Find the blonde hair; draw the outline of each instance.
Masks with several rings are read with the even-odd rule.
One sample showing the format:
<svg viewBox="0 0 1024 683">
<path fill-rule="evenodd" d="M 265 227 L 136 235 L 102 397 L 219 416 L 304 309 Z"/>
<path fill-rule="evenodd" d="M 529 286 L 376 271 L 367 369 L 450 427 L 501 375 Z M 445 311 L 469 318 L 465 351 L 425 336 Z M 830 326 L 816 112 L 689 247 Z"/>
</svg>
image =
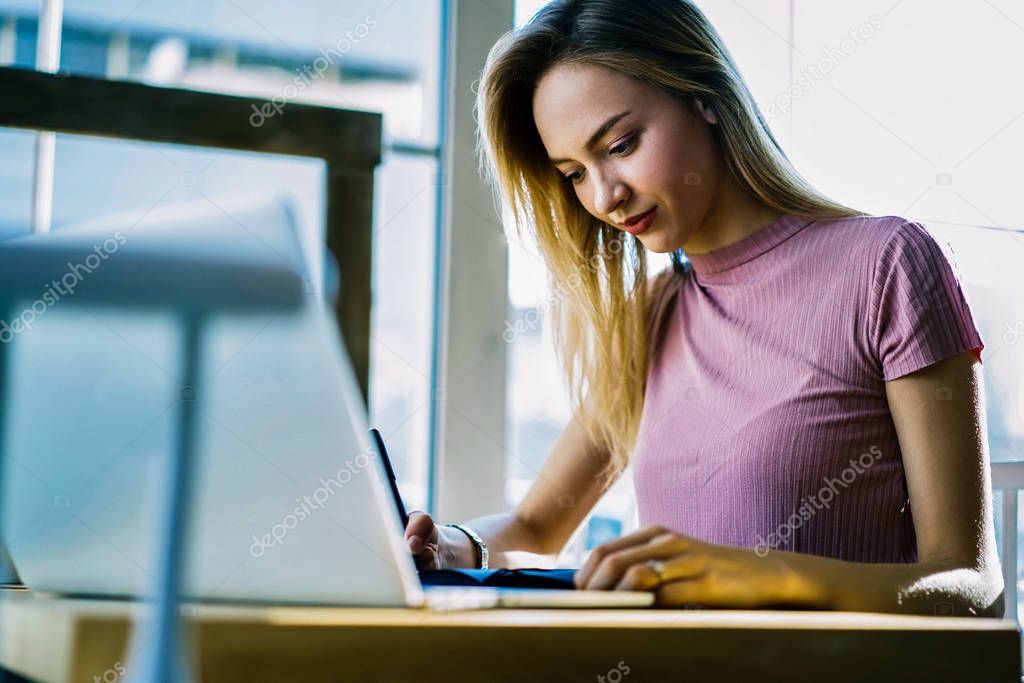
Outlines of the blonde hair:
<svg viewBox="0 0 1024 683">
<path fill-rule="evenodd" d="M 820 194 L 796 172 L 769 129 L 722 40 L 702 12 L 689 0 L 558 0 L 543 7 L 528 24 L 501 37 L 488 53 L 476 100 L 477 143 L 482 175 L 496 188 L 498 201 L 514 218 L 516 235 L 531 234 L 565 302 L 554 307 L 556 348 L 568 385 L 572 407 L 590 439 L 611 456 L 606 471 L 609 481 L 627 465 L 639 429 L 647 375 L 660 316 L 650 303 L 684 273 L 681 249 L 672 255 L 673 267 L 660 274 L 648 287 L 644 248 L 636 238 L 589 214 L 577 199 L 571 183 L 550 163 L 532 116 L 532 98 L 540 78 L 556 64 L 584 64 L 602 66 L 627 75 L 679 97 L 702 99 L 717 116 L 711 132 L 727 168 L 740 185 L 769 207 L 785 213 L 816 219 L 863 215 Z"/>
</svg>

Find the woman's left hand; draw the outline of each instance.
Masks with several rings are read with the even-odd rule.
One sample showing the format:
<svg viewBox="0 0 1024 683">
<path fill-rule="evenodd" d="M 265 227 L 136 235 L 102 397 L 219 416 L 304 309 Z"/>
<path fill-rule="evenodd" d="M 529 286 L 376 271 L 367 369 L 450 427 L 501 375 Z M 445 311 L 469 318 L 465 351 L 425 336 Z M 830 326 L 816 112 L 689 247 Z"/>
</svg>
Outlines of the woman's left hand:
<svg viewBox="0 0 1024 683">
<path fill-rule="evenodd" d="M 581 589 L 654 591 L 658 606 L 699 606 L 742 609 L 765 607 L 799 607 L 818 609 L 825 607 L 823 591 L 806 577 L 800 576 L 777 551 L 769 550 L 762 554 L 754 550 L 707 543 L 679 534 L 660 526 L 650 526 L 594 548 L 588 560 L 575 576 L 575 586 Z M 660 578 L 647 560 L 660 560 L 665 570 Z"/>
</svg>

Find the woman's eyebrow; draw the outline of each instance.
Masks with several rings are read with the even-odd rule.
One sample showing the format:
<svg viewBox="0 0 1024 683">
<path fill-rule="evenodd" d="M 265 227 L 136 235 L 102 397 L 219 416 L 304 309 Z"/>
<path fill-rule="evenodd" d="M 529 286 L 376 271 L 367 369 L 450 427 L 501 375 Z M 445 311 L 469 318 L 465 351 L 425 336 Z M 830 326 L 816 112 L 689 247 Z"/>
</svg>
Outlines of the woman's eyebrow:
<svg viewBox="0 0 1024 683">
<path fill-rule="evenodd" d="M 631 110 L 627 110 L 609 118 L 595 131 L 586 144 L 586 148 L 589 152 L 600 140 L 618 121 L 633 112 Z M 557 164 L 572 160 L 563 158 L 555 159 L 549 159 L 553 164 Z"/>
</svg>

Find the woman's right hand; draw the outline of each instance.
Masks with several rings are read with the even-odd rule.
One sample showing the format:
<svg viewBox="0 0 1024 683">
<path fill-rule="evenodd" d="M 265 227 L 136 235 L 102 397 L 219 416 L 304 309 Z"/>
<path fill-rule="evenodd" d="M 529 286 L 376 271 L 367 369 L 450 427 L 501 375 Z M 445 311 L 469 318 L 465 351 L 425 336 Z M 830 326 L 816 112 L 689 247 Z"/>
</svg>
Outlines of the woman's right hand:
<svg viewBox="0 0 1024 683">
<path fill-rule="evenodd" d="M 409 521 L 405 531 L 405 540 L 413 555 L 418 570 L 433 570 L 445 568 L 446 564 L 443 559 L 451 556 L 445 539 L 441 532 L 440 528 L 427 513 L 415 511 L 409 514 Z"/>
</svg>

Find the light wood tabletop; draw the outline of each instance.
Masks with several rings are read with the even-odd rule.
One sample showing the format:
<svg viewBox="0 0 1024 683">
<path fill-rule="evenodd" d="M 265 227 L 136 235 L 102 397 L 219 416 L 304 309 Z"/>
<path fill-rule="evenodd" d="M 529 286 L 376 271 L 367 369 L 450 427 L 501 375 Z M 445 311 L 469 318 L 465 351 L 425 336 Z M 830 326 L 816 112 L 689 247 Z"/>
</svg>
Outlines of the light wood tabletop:
<svg viewBox="0 0 1024 683">
<path fill-rule="evenodd" d="M 848 681 L 1020 682 L 1020 633 L 1013 620 L 826 612 L 692 610 L 432 610 L 187 604 L 181 607 L 193 647 L 199 680 L 210 682 L 418 681 L 596 681 L 604 683 L 627 681 Z M 0 592 L 0 666 L 37 681 L 122 681 L 141 645 L 131 638 L 131 624 L 146 616 L 146 607 L 129 601 L 72 599 L 8 590 Z"/>
</svg>

